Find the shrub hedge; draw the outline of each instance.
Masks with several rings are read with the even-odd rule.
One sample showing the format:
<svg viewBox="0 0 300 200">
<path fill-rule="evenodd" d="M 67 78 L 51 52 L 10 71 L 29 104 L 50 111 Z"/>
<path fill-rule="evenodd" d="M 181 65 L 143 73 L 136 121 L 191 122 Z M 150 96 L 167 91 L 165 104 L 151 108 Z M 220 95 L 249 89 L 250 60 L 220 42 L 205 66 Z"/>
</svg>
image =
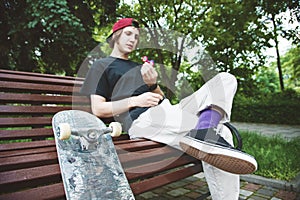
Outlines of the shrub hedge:
<svg viewBox="0 0 300 200">
<path fill-rule="evenodd" d="M 300 95 L 292 90 L 287 90 L 283 92 L 264 95 L 258 95 L 254 97 L 248 97 L 241 95 L 237 94 L 233 104 L 232 114 L 231 121 L 247 122 L 264 123 L 283 124 L 300 125 L 300 114 L 299 116 L 300 108 Z"/>
</svg>

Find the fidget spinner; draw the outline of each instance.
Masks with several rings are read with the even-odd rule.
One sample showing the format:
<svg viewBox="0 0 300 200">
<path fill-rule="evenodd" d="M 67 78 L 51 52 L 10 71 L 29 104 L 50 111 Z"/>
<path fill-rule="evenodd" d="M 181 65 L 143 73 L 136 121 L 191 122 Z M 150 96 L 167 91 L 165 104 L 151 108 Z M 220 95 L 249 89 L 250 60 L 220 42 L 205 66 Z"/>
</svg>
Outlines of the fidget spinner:
<svg viewBox="0 0 300 200">
<path fill-rule="evenodd" d="M 141 58 L 143 62 L 145 62 L 150 63 L 153 67 L 154 65 L 154 60 L 148 60 L 148 57 L 146 56 L 144 56 Z"/>
</svg>

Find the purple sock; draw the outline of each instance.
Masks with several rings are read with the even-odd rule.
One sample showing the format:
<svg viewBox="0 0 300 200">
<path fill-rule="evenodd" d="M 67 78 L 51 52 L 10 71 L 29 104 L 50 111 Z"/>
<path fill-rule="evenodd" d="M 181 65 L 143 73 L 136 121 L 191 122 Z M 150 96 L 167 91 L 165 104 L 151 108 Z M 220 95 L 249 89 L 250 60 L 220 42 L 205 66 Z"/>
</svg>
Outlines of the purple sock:
<svg viewBox="0 0 300 200">
<path fill-rule="evenodd" d="M 198 122 L 195 129 L 204 129 L 217 127 L 221 119 L 221 114 L 218 112 L 214 110 L 208 109 L 206 109 L 201 112 L 199 117 Z"/>
</svg>

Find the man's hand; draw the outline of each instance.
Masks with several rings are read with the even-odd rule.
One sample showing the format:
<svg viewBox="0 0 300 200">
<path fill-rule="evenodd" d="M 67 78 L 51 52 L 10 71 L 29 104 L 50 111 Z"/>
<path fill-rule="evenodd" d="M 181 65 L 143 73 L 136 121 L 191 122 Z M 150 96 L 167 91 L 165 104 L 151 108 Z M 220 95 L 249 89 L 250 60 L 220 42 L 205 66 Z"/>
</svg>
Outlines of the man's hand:
<svg viewBox="0 0 300 200">
<path fill-rule="evenodd" d="M 131 97 L 129 101 L 130 107 L 150 107 L 158 105 L 158 104 L 163 98 L 163 96 L 159 94 L 150 92 L 146 92 L 138 96 Z"/>
<path fill-rule="evenodd" d="M 146 62 L 142 65 L 141 70 L 141 74 L 143 79 L 146 85 L 147 84 L 149 86 L 153 85 L 157 83 L 157 80 L 158 74 L 154 67 L 150 64 L 150 63 Z"/>
</svg>

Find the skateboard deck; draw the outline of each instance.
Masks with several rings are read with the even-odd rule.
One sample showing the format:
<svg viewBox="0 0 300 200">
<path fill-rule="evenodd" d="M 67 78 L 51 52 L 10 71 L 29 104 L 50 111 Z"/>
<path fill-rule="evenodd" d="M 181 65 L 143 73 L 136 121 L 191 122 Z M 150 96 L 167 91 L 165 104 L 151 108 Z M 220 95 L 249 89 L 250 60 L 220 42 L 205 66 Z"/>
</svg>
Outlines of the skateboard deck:
<svg viewBox="0 0 300 200">
<path fill-rule="evenodd" d="M 66 197 L 68 199 L 93 199 L 114 200 L 118 199 L 125 200 L 135 199 L 119 160 L 110 133 L 116 134 L 115 133 L 114 127 L 108 127 L 97 117 L 87 112 L 75 110 L 57 112 L 54 116 L 52 122 L 58 156 Z"/>
</svg>

